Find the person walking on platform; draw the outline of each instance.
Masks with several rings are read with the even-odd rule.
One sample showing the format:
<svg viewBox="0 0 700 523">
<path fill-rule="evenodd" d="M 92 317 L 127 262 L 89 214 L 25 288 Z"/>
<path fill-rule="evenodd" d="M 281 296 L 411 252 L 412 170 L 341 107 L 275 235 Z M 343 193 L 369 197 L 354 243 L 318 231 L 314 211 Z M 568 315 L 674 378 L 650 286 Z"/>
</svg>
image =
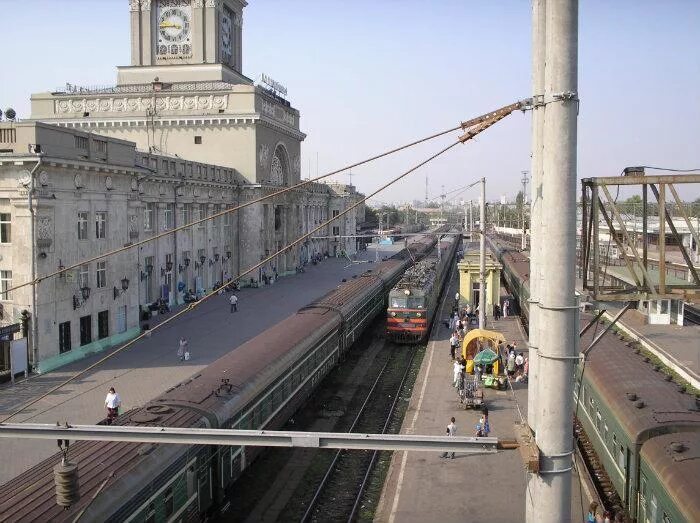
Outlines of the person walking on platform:
<svg viewBox="0 0 700 523">
<path fill-rule="evenodd" d="M 107 410 L 107 424 L 111 425 L 113 421 L 118 415 L 118 411 L 121 404 L 121 399 L 119 395 L 115 390 L 114 387 L 110 387 L 107 395 L 105 401 L 105 407 Z"/>
<path fill-rule="evenodd" d="M 450 355 L 452 360 L 456 359 L 455 358 L 455 352 L 459 342 L 457 333 L 455 330 L 450 338 Z"/>
<path fill-rule="evenodd" d="M 446 428 L 446 435 L 449 437 L 455 437 L 457 428 L 455 423 L 456 419 L 452 416 L 451 421 Z M 455 454 L 453 450 L 452 452 L 443 452 L 440 458 L 447 458 L 449 454 L 450 459 L 454 459 Z"/>
<path fill-rule="evenodd" d="M 237 305 L 238 299 L 236 295 L 232 294 L 229 299 L 230 307 L 230 313 L 237 312 Z"/>
<path fill-rule="evenodd" d="M 461 358 L 457 358 L 454 362 L 453 367 L 453 386 L 458 389 L 460 384 L 462 380 L 462 376 L 465 369 L 465 365 L 463 363 Z"/>
<path fill-rule="evenodd" d="M 480 437 L 488 437 L 490 430 L 490 425 L 488 419 L 488 414 L 483 414 L 480 418 L 476 426 L 475 431 L 475 436 Z"/>
<path fill-rule="evenodd" d="M 186 338 L 184 336 L 180 338 L 179 343 L 177 354 L 180 361 L 184 361 L 184 355 L 187 349 L 188 342 Z"/>
<path fill-rule="evenodd" d="M 509 378 L 513 378 L 513 377 L 515 373 L 515 362 L 516 358 L 514 350 L 513 352 L 509 352 L 506 368 L 507 368 L 507 374 Z"/>
<path fill-rule="evenodd" d="M 503 317 L 506 318 L 509 316 L 510 308 L 510 303 L 508 299 L 505 299 L 503 303 Z"/>
<path fill-rule="evenodd" d="M 501 316 L 501 310 L 499 305 L 498 304 L 494 304 L 494 313 L 493 311 L 494 318 L 495 320 L 499 320 Z"/>
</svg>

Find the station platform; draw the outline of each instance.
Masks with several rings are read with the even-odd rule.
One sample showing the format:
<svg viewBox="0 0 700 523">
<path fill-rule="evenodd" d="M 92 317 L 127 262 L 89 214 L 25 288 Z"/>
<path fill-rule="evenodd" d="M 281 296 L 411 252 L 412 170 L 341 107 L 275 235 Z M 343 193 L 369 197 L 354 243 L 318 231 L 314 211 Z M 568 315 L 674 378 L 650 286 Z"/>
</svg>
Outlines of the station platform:
<svg viewBox="0 0 700 523">
<path fill-rule="evenodd" d="M 471 521 L 487 521 L 491 523 L 508 523 L 525 520 L 526 478 L 525 466 L 517 450 L 499 450 L 495 455 L 456 454 L 454 459 L 442 458 L 438 453 L 414 452 L 394 452 L 374 520 L 384 523 L 439 521 L 443 523 Z M 452 382 L 452 362 L 449 352 L 449 328 L 436 324 L 421 367 L 401 430 L 405 434 L 428 434 L 443 435 L 451 417 L 455 416 L 458 436 L 473 436 L 481 410 L 463 410 Z M 527 416 L 527 384 L 513 383 L 513 389 L 504 391 L 485 389 L 485 398 L 489 413 L 491 435 L 503 439 L 515 439 L 515 424 Z M 508 342 L 517 342 L 518 352 L 528 353 L 526 339 L 518 317 L 510 317 L 488 323 L 487 329 L 501 332 Z M 585 486 L 580 492 L 578 479 L 572 475 L 573 486 L 572 513 L 576 520 L 583 521 L 582 506 L 588 507 L 590 493 Z M 450 299 L 438 318 L 448 317 Z M 454 280 L 446 293 L 448 297 L 453 295 L 456 284 Z"/>
<path fill-rule="evenodd" d="M 53 423 L 67 421 L 71 423 L 96 423 L 105 417 L 104 402 L 108 387 L 113 386 L 123 399 L 122 411 L 142 405 L 177 384 L 185 380 L 220 357 L 334 288 L 344 279 L 374 267 L 375 251 L 362 251 L 354 264 L 346 258 L 329 258 L 316 265 L 307 265 L 306 272 L 281 278 L 272 285 L 256 288 L 246 288 L 236 292 L 239 299 L 238 312 L 231 314 L 227 294 L 214 297 L 172 323 L 153 333 L 152 337 L 143 339 L 55 393 L 43 399 L 13 419 L 13 422 Z M 113 348 L 72 363 L 54 371 L 19 381 L 13 386 L 8 383 L 0 386 L 0 420 L 28 402 L 117 349 Z M 0 485 L 56 452 L 56 442 L 39 440 L 4 440 L 0 446 Z M 188 339 L 192 360 L 182 363 L 177 356 L 178 340 L 182 335 Z M 390 256 L 403 247 L 399 245 L 380 247 L 379 258 Z M 150 321 L 151 327 L 158 322 Z"/>
</svg>

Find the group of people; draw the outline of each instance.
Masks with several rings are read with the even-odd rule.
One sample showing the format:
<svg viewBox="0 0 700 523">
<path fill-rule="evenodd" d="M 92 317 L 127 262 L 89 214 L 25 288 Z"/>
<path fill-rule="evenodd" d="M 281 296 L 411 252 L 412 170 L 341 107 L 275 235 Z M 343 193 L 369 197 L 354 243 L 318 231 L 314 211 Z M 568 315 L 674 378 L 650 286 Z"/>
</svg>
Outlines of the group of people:
<svg viewBox="0 0 700 523">
<path fill-rule="evenodd" d="M 506 361 L 505 365 L 507 374 L 510 379 L 515 379 L 516 382 L 526 382 L 527 380 L 529 369 L 529 363 L 528 358 L 524 356 L 523 352 L 517 352 L 517 343 L 513 342 L 512 344 L 506 344 L 505 348 L 501 349 L 506 353 L 505 357 Z"/>
<path fill-rule="evenodd" d="M 508 317 L 510 314 L 510 302 L 507 298 L 503 302 L 502 308 L 499 304 L 494 304 L 493 309 L 493 315 L 495 320 L 499 320 L 502 317 Z"/>
<path fill-rule="evenodd" d="M 453 361 L 456 358 L 457 350 L 469 329 L 469 323 L 471 311 L 471 307 L 469 306 L 460 310 L 459 308 L 455 307 L 449 318 L 448 326 L 452 334 L 450 338 L 450 356 Z"/>
<path fill-rule="evenodd" d="M 474 436 L 479 437 L 488 437 L 490 433 L 490 425 L 488 415 L 488 408 L 484 406 L 481 413 L 479 420 L 475 426 L 474 432 Z M 450 422 L 446 427 L 446 436 L 451 437 L 457 436 L 456 418 L 452 416 Z M 455 455 L 454 451 L 450 452 L 444 452 L 439 456 L 442 458 L 447 458 L 454 459 Z"/>
</svg>

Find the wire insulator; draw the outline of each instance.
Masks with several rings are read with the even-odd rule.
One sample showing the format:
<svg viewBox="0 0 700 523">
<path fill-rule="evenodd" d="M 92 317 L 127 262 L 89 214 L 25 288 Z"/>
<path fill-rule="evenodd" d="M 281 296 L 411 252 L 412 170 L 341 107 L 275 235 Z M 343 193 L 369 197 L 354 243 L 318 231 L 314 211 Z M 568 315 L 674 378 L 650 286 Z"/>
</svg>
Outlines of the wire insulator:
<svg viewBox="0 0 700 523">
<path fill-rule="evenodd" d="M 67 508 L 72 505 L 80 499 L 79 488 L 78 464 L 63 461 L 54 467 L 54 476 L 56 492 L 56 501 L 58 505 Z"/>
</svg>

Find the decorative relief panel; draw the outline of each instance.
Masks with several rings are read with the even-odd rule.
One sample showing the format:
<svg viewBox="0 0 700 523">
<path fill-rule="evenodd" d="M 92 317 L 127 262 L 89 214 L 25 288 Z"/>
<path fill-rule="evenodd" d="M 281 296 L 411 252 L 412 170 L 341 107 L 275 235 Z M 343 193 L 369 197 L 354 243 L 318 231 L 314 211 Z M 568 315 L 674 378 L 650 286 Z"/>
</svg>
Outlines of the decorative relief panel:
<svg viewBox="0 0 700 523">
<path fill-rule="evenodd" d="M 112 190 L 113 186 L 113 181 L 111 176 L 107 176 L 105 179 L 105 188 L 108 190 Z"/>
<path fill-rule="evenodd" d="M 268 144 L 261 144 L 259 148 L 258 158 L 260 167 L 265 168 L 267 164 L 269 159 L 270 151 Z"/>
<path fill-rule="evenodd" d="M 52 218 L 48 216 L 40 216 L 37 220 L 37 238 L 40 240 L 51 240 L 53 236 L 53 225 Z"/>
<path fill-rule="evenodd" d="M 91 112 L 134 112 L 147 111 L 153 109 L 153 99 L 149 97 L 125 97 L 118 98 L 86 99 L 88 98 L 63 99 L 55 101 L 55 114 Z M 227 109 L 228 96 L 222 95 L 202 95 L 200 96 L 170 96 L 158 98 L 156 102 L 156 108 L 162 111 L 166 110 L 201 109 Z"/>
<path fill-rule="evenodd" d="M 133 238 L 138 236 L 138 216 L 134 214 L 130 214 L 128 217 L 128 228 L 129 238 Z"/>
<path fill-rule="evenodd" d="M 293 172 L 295 175 L 299 175 L 301 166 L 300 160 L 300 156 L 298 155 L 294 155 L 292 162 L 292 168 Z"/>
</svg>

